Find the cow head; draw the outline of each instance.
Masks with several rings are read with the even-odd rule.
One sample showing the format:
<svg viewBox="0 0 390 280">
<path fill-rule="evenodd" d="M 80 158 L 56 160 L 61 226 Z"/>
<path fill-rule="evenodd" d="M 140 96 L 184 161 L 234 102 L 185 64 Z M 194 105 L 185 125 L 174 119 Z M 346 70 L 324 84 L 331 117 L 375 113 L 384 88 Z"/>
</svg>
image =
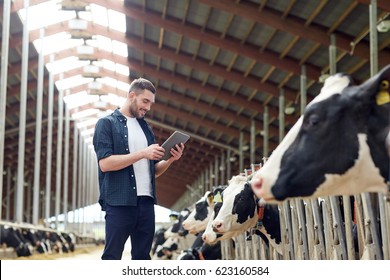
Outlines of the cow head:
<svg viewBox="0 0 390 280">
<path fill-rule="evenodd" d="M 213 230 L 218 233 L 223 233 L 231 231 L 244 231 L 249 228 L 254 226 L 257 220 L 256 209 L 257 209 L 254 194 L 250 186 L 247 181 L 247 177 L 239 175 L 233 177 L 229 182 L 228 186 L 223 193 L 223 202 L 218 214 L 212 224 Z"/>
<path fill-rule="evenodd" d="M 195 208 L 187 218 L 183 221 L 182 225 L 184 229 L 188 230 L 191 234 L 195 234 L 205 229 L 210 218 L 213 210 L 214 204 L 214 197 L 213 192 L 207 191 L 202 198 L 199 199 L 195 204 Z"/>
<path fill-rule="evenodd" d="M 388 139 L 390 124 L 390 106 L 389 97 L 390 65 L 360 86 L 352 86 L 348 76 L 338 75 L 330 77 L 326 82 L 320 93 L 306 108 L 304 114 L 292 128 L 261 169 L 254 176 L 252 180 L 252 188 L 256 196 L 264 198 L 268 203 L 282 201 L 291 197 L 316 197 L 330 195 L 351 195 L 363 192 L 386 192 L 389 169 Z"/>
</svg>

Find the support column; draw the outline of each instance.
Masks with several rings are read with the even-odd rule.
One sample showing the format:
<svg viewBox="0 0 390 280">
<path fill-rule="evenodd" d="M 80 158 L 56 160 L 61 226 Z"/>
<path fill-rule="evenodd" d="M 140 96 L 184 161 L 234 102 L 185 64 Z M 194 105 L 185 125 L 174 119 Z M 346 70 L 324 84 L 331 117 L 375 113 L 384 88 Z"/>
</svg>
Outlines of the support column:
<svg viewBox="0 0 390 280">
<path fill-rule="evenodd" d="M 285 106 L 285 102 L 284 89 L 280 89 L 279 98 L 279 141 L 280 143 L 283 139 L 285 134 L 285 114 L 284 110 Z"/>
<path fill-rule="evenodd" d="M 8 165 L 7 170 L 7 177 L 6 194 L 6 219 L 4 220 L 8 221 L 10 220 L 10 216 L 11 194 L 11 190 L 12 176 L 12 172 L 10 167 Z"/>
<path fill-rule="evenodd" d="M 268 157 L 269 147 L 269 119 L 268 106 L 266 106 L 264 107 L 263 120 L 263 129 L 264 133 L 263 138 L 263 157 Z"/>
<path fill-rule="evenodd" d="M 255 121 L 253 118 L 251 121 L 251 128 L 250 145 L 250 161 L 251 163 L 255 163 L 256 161 L 255 155 L 256 149 L 256 126 Z"/>
<path fill-rule="evenodd" d="M 214 165 L 215 181 L 214 179 L 215 183 L 215 186 L 218 186 L 219 184 L 219 171 L 220 173 L 219 166 L 219 160 L 217 156 L 216 155 Z"/>
<path fill-rule="evenodd" d="M 244 139 L 244 135 L 242 131 L 240 131 L 239 140 L 239 172 L 242 172 L 243 170 L 243 164 L 244 158 L 243 153 Z"/>
<path fill-rule="evenodd" d="M 336 59 L 337 53 L 336 42 L 336 38 L 335 34 L 331 34 L 330 38 L 331 44 L 329 47 L 329 63 L 330 75 L 332 75 L 336 74 L 337 70 L 336 69 L 336 65 L 337 57 Z"/>
<path fill-rule="evenodd" d="M 307 85 L 306 66 L 304 65 L 303 64 L 301 68 L 300 87 L 300 91 L 301 103 L 300 105 L 301 109 L 300 113 L 303 114 L 307 103 L 307 93 L 306 89 Z"/>
<path fill-rule="evenodd" d="M 78 130 L 75 120 L 74 122 L 74 126 L 73 147 L 73 160 L 72 167 L 73 165 L 73 170 L 72 177 L 73 175 L 72 186 L 72 210 L 75 211 L 77 208 L 76 204 L 77 200 L 77 183 L 78 157 Z M 73 223 L 74 225 L 76 221 L 76 217 L 75 212 L 72 213 L 74 213 L 73 218 Z"/>
<path fill-rule="evenodd" d="M 26 122 L 27 100 L 27 92 L 28 72 L 29 50 L 29 31 L 28 27 L 29 5 L 29 0 L 24 0 L 24 7 L 26 11 L 26 16 L 25 21 L 23 25 L 23 36 L 22 55 L 21 78 L 20 107 L 19 122 L 19 131 L 18 154 L 17 184 L 16 193 L 17 198 L 15 204 L 20 206 L 16 208 L 16 217 L 15 221 L 18 223 L 23 223 L 23 206 L 22 208 L 24 198 L 23 196 L 24 178 L 25 174 L 24 173 L 25 145 Z"/>
<path fill-rule="evenodd" d="M 51 174 L 52 172 L 51 168 L 52 164 L 52 150 L 53 118 L 54 96 L 54 76 L 52 72 L 49 72 L 49 78 L 48 101 L 48 106 L 47 141 L 46 164 L 46 177 L 45 200 L 45 217 L 47 220 L 50 218 L 51 196 L 51 182 L 52 178 Z M 51 55 L 50 60 L 51 63 L 54 62 L 54 55 Z M 49 226 L 48 220 L 45 225 Z"/>
<path fill-rule="evenodd" d="M 5 137 L 6 104 L 7 88 L 8 66 L 10 27 L 11 0 L 3 0 L 3 10 L 2 31 L 2 35 L 1 39 L 2 43 L 1 56 L 0 89 L 0 175 L 0 201 L 4 200 L 2 197 L 3 191 L 3 181 L 4 159 L 4 155 L 5 147 L 4 149 Z M 0 220 L 2 217 L 2 207 L 0 207 Z"/>
<path fill-rule="evenodd" d="M 55 228 L 58 230 L 59 226 L 60 204 L 61 190 L 62 166 L 62 152 L 63 130 L 63 111 L 64 103 L 63 98 L 64 94 L 63 90 L 60 89 L 58 99 L 58 117 L 57 136 L 57 140 L 56 163 L 56 181 L 55 204 L 55 218 L 56 216 L 55 224 Z M 60 80 L 64 79 L 62 74 L 61 74 Z"/>
<path fill-rule="evenodd" d="M 229 180 L 230 180 L 232 176 L 231 175 L 231 163 L 230 159 L 232 156 L 232 152 L 229 148 L 227 151 L 227 155 L 226 170 L 226 184 L 227 184 Z"/>
<path fill-rule="evenodd" d="M 69 174 L 69 156 L 70 126 L 70 113 L 69 109 L 65 106 L 65 134 L 64 161 L 64 170 L 63 191 L 63 205 L 64 223 L 64 227 L 65 231 L 67 229 L 68 219 L 68 196 Z"/>
<path fill-rule="evenodd" d="M 369 6 L 369 10 L 370 32 L 370 72 L 371 76 L 374 76 L 378 71 L 378 36 L 376 26 L 377 28 L 377 0 L 371 0 L 371 4 Z"/>
<path fill-rule="evenodd" d="M 43 91 L 44 69 L 44 58 L 43 51 L 44 41 L 43 43 L 44 35 L 44 28 L 40 28 L 40 39 L 41 43 L 39 55 L 38 60 L 38 70 L 37 93 L 36 120 L 35 143 L 34 165 L 33 202 L 33 215 L 32 222 L 34 225 L 38 225 L 39 213 L 39 206 L 40 184 L 40 163 L 41 149 L 42 121 L 43 99 Z"/>
<path fill-rule="evenodd" d="M 221 155 L 220 170 L 221 174 L 220 175 L 220 184 L 223 185 L 227 182 L 225 180 L 226 164 L 226 159 L 225 154 L 223 151 Z"/>
</svg>

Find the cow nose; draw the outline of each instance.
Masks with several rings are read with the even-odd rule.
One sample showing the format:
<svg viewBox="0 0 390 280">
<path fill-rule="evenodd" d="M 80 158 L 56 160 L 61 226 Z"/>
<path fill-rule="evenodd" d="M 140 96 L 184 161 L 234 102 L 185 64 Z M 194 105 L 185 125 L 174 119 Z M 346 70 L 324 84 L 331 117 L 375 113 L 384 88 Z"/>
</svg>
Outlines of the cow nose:
<svg viewBox="0 0 390 280">
<path fill-rule="evenodd" d="M 214 232 L 219 232 L 222 227 L 223 224 L 222 221 L 219 221 L 217 220 L 213 222 L 212 227 Z"/>
<path fill-rule="evenodd" d="M 263 183 L 263 179 L 260 177 L 256 178 L 255 178 L 252 183 L 252 188 L 257 189 L 261 189 Z"/>
</svg>

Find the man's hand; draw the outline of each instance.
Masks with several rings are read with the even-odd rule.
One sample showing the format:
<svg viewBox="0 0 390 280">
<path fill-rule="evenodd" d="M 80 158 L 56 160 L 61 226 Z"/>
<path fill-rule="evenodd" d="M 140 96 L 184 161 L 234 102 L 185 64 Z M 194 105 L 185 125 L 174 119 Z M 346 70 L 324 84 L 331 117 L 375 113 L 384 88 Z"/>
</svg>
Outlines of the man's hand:
<svg viewBox="0 0 390 280">
<path fill-rule="evenodd" d="M 144 157 L 150 160 L 157 160 L 161 159 L 161 158 L 164 154 L 164 148 L 157 144 L 153 144 L 144 149 L 145 156 Z"/>
<path fill-rule="evenodd" d="M 172 156 L 170 159 L 170 160 L 175 161 L 181 158 L 182 155 L 185 147 L 183 143 L 180 143 L 180 145 L 178 144 L 175 145 L 175 148 L 172 148 L 170 151 L 170 152 Z"/>
</svg>

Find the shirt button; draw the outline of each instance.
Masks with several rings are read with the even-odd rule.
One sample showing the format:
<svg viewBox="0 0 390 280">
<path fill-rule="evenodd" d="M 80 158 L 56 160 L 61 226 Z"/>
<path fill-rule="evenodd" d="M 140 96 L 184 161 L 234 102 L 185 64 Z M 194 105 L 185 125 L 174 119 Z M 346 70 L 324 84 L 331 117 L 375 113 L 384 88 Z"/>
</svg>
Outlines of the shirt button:
<svg viewBox="0 0 390 280">
<path fill-rule="evenodd" d="M 132 188 L 135 189 L 135 187 Z"/>
<path fill-rule="evenodd" d="M 133 173 L 131 176 L 132 177 L 134 177 Z"/>
<path fill-rule="evenodd" d="M 124 136 L 127 137 L 127 135 Z"/>
<path fill-rule="evenodd" d="M 128 126 L 125 125 L 124 127 L 126 128 Z"/>
</svg>

